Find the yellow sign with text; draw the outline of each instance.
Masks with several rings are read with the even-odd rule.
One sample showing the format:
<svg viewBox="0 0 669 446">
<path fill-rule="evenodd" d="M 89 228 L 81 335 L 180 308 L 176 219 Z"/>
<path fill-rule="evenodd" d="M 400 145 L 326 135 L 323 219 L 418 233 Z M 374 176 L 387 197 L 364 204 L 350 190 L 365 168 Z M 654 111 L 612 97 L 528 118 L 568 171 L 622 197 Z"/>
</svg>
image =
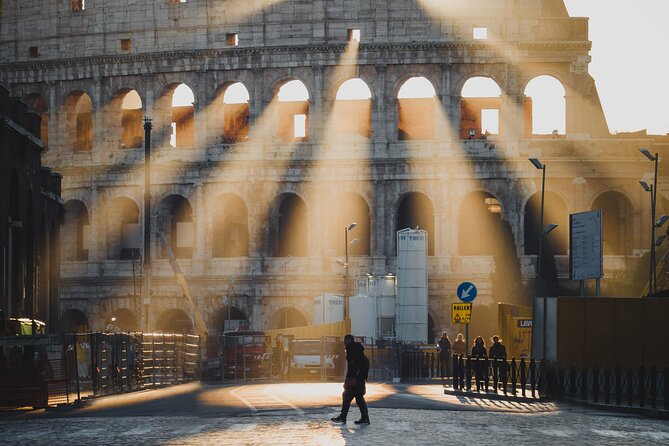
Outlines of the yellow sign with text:
<svg viewBox="0 0 669 446">
<path fill-rule="evenodd" d="M 471 317 L 471 303 L 452 303 L 452 323 L 466 324 L 470 323 Z"/>
</svg>

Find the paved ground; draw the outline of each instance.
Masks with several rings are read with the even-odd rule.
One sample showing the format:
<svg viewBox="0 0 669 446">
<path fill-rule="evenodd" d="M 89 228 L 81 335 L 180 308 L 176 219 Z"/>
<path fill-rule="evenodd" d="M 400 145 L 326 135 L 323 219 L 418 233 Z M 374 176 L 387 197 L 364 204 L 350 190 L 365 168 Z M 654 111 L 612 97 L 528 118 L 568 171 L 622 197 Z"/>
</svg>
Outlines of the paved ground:
<svg viewBox="0 0 669 446">
<path fill-rule="evenodd" d="M 576 406 L 560 406 L 548 403 L 513 403 L 463 398 L 444 394 L 440 385 L 404 385 L 370 384 L 368 390 L 372 425 L 359 427 L 351 422 L 360 415 L 355 406 L 349 415 L 349 423 L 343 426 L 331 423 L 328 418 L 338 413 L 340 384 L 267 384 L 236 386 L 211 386 L 196 384 L 97 399 L 81 409 L 0 414 L 0 433 L 3 444 L 50 445 L 147 444 L 184 445 L 205 444 L 266 445 L 330 445 L 363 444 L 391 446 L 396 444 L 427 445 L 527 444 L 648 445 L 669 445 L 669 422 L 596 411 Z"/>
</svg>

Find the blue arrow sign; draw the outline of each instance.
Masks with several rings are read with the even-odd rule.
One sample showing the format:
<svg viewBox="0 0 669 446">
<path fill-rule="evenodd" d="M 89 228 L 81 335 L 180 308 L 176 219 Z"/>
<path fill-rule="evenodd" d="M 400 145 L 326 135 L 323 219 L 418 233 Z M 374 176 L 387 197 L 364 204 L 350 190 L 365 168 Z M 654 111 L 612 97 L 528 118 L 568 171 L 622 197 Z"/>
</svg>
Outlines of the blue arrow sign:
<svg viewBox="0 0 669 446">
<path fill-rule="evenodd" d="M 457 296 L 461 301 L 466 303 L 471 302 L 476 298 L 477 294 L 477 289 L 473 283 L 469 282 L 463 282 L 458 286 L 457 291 Z"/>
</svg>

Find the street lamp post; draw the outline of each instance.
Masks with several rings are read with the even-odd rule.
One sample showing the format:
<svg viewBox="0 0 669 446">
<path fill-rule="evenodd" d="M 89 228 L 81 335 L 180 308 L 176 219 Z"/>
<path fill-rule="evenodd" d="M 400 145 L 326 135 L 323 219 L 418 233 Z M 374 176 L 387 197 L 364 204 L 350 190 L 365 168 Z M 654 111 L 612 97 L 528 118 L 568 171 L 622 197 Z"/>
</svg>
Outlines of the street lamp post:
<svg viewBox="0 0 669 446">
<path fill-rule="evenodd" d="M 151 234 L 150 212 L 151 208 L 151 182 L 150 175 L 151 171 L 150 164 L 151 134 L 152 126 L 152 122 L 151 118 L 144 118 L 145 159 L 145 168 L 144 209 L 144 225 L 143 248 L 144 252 L 143 269 L 142 304 L 144 308 L 144 325 L 145 331 L 149 331 L 149 317 L 148 310 L 150 302 L 151 268 L 151 252 L 150 248 Z"/>
<path fill-rule="evenodd" d="M 657 292 L 656 277 L 656 251 L 655 228 L 659 227 L 655 220 L 656 212 L 657 186 L 658 163 L 659 159 L 658 153 L 652 154 L 645 148 L 640 148 L 639 150 L 649 161 L 654 162 L 654 173 L 653 182 L 650 186 L 643 180 L 639 181 L 639 182 L 646 192 L 650 192 L 651 202 L 651 227 L 650 250 L 649 279 L 648 296 L 652 296 Z"/>
<path fill-rule="evenodd" d="M 349 317 L 348 298 L 349 294 L 349 264 L 348 247 L 349 243 L 348 238 L 348 233 L 358 225 L 354 222 L 344 228 L 345 238 L 345 254 L 344 269 L 345 291 L 345 300 L 344 298 L 345 306 L 344 317 L 347 318 Z"/>
<path fill-rule="evenodd" d="M 544 234 L 543 230 L 544 226 L 544 209 L 545 187 L 545 180 L 546 166 L 541 163 L 537 158 L 530 158 L 529 161 L 538 169 L 542 171 L 541 200 L 539 241 L 537 263 L 535 285 L 535 295 L 538 297 L 541 293 L 541 263 L 543 243 L 543 238 Z"/>
</svg>

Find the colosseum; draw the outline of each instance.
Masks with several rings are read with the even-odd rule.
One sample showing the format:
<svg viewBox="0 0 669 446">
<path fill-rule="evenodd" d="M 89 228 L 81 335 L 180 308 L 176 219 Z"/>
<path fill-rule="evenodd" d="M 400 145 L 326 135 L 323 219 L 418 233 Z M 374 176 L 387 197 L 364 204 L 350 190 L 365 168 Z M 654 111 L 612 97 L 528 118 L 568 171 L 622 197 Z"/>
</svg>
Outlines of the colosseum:
<svg viewBox="0 0 669 446">
<path fill-rule="evenodd" d="M 549 272 L 564 293 L 578 286 L 569 280 L 569 213 L 603 209 L 604 259 L 603 293 L 641 293 L 625 287 L 649 247 L 652 202 L 637 181 L 653 182 L 653 164 L 638 151 L 641 146 L 656 154 L 667 147 L 667 140 L 644 134 L 611 135 L 590 73 L 588 18 L 569 17 L 562 0 L 331 0 L 196 0 L 40 1 L 6 2 L 0 10 L 0 85 L 32 106 L 42 116 L 43 164 L 62 175 L 60 328 L 80 326 L 102 331 L 113 320 L 126 330 L 177 330 L 190 328 L 190 309 L 169 263 L 167 245 L 172 249 L 211 334 L 221 331 L 226 320 L 244 320 L 256 329 L 313 324 L 313 297 L 325 292 L 351 294 L 361 277 L 393 275 L 397 267 L 396 231 L 416 227 L 428 232 L 429 333 L 451 328 L 450 309 L 459 282 L 468 281 L 478 284 L 476 331 L 487 333 L 496 321 L 497 302 L 531 305 L 539 249 L 542 176 L 545 172 L 545 221 L 559 226 L 545 238 L 555 266 Z M 145 204 L 145 119 L 150 125 L 149 199 Z M 143 230 L 150 229 L 150 270 L 144 267 Z M 535 158 L 546 168 L 538 170 L 528 159 Z M 553 112 L 540 121 L 539 110 Z M 660 206 L 667 190 L 660 186 Z"/>
</svg>

